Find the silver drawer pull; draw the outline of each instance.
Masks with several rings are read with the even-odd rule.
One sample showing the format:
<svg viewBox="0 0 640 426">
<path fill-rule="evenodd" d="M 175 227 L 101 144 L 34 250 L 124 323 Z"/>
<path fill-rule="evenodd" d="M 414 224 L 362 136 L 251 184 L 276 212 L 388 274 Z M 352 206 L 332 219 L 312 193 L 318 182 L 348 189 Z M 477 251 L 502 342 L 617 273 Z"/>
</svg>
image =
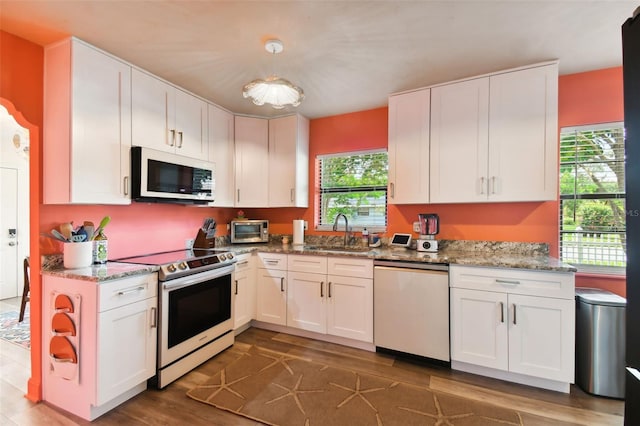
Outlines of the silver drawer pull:
<svg viewBox="0 0 640 426">
<path fill-rule="evenodd" d="M 248 264 L 248 261 L 246 260 L 244 261 L 239 262 L 238 261 L 237 266 L 245 265 Z"/>
<path fill-rule="evenodd" d="M 238 295 L 238 280 L 235 280 L 235 295 Z"/>
<path fill-rule="evenodd" d="M 513 324 L 515 325 L 517 324 L 516 317 L 516 306 L 517 305 L 513 304 Z"/>
<path fill-rule="evenodd" d="M 328 283 L 328 297 L 330 298 L 332 297 L 331 292 L 331 284 L 333 283 L 329 282 Z"/>
<path fill-rule="evenodd" d="M 265 260 L 265 263 L 273 265 L 277 264 L 280 262 L 277 260 Z"/>
<path fill-rule="evenodd" d="M 324 283 L 322 280 L 320 283 L 320 297 L 323 298 L 324 296 Z"/>
<path fill-rule="evenodd" d="M 495 278 L 495 282 L 500 284 L 519 285 L 520 283 L 520 281 L 514 280 L 496 279 Z"/>
<path fill-rule="evenodd" d="M 117 295 L 118 294 L 120 296 L 136 292 L 143 291 L 145 290 L 145 287 L 141 286 L 137 287 L 125 290 L 118 291 Z"/>
<path fill-rule="evenodd" d="M 151 328 L 157 328 L 157 308 L 153 307 L 152 307 L 150 311 L 151 315 Z"/>
<path fill-rule="evenodd" d="M 281 292 L 284 292 L 284 277 L 281 277 Z"/>
<path fill-rule="evenodd" d="M 501 318 L 500 322 L 503 323 L 504 323 L 504 303 L 502 302 L 500 302 L 500 308 Z"/>
</svg>

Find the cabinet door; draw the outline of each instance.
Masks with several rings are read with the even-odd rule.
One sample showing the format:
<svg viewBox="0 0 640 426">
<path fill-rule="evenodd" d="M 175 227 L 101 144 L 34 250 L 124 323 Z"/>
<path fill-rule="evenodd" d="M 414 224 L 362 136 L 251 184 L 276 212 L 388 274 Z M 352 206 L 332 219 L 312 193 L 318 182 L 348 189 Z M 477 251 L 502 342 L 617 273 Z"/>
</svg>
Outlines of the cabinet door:
<svg viewBox="0 0 640 426">
<path fill-rule="evenodd" d="M 333 335 L 373 343 L 373 279 L 328 275 L 327 298 L 327 333 Z"/>
<path fill-rule="evenodd" d="M 131 144 L 131 125 L 129 100 L 131 96 L 130 85 L 131 67 L 77 41 L 73 45 L 72 59 L 73 69 L 73 86 L 72 119 L 73 124 L 71 166 L 72 183 L 71 200 L 75 203 L 115 204 L 129 204 L 127 181 L 124 180 L 129 174 L 129 152 Z"/>
<path fill-rule="evenodd" d="M 269 154 L 268 158 L 269 176 L 269 207 L 308 207 L 308 122 L 305 118 L 295 115 L 269 120 Z"/>
<path fill-rule="evenodd" d="M 255 276 L 255 270 L 251 261 L 251 255 L 240 255 L 236 264 L 234 276 L 234 330 L 250 322 L 255 316 L 255 301 L 256 297 Z"/>
<path fill-rule="evenodd" d="M 326 294 L 327 288 L 326 275 L 300 272 L 288 272 L 287 307 L 287 326 L 325 334 L 327 329 L 326 322 Z"/>
<path fill-rule="evenodd" d="M 215 164 L 215 196 L 214 201 L 211 205 L 217 207 L 234 207 L 235 182 L 234 169 L 234 115 L 214 105 L 208 104 L 208 137 L 209 141 L 208 154 L 208 160 Z"/>
<path fill-rule="evenodd" d="M 132 93 L 131 101 L 132 115 L 132 135 L 133 145 L 142 146 L 166 152 L 175 152 L 175 140 L 169 131 L 169 121 L 168 110 L 173 91 L 173 87 L 155 77 L 133 68 L 131 89 Z"/>
<path fill-rule="evenodd" d="M 489 201 L 536 201 L 557 199 L 557 185 L 558 167 L 557 152 L 558 148 L 557 133 L 557 95 L 558 75 L 557 64 L 505 73 L 490 77 L 489 150 Z"/>
<path fill-rule="evenodd" d="M 574 382 L 574 353 L 575 331 L 574 325 L 575 311 L 575 300 L 567 300 L 509 294 L 509 371 L 569 383 Z"/>
<path fill-rule="evenodd" d="M 435 203 L 487 201 L 487 160 L 488 138 L 489 78 L 481 78 L 431 88 L 431 111 L 430 202 Z"/>
<path fill-rule="evenodd" d="M 173 93 L 173 105 L 170 105 L 169 113 L 170 123 L 172 117 L 171 113 L 173 112 L 174 125 L 170 129 L 171 136 L 174 135 L 171 131 L 175 132 L 175 142 L 176 153 L 185 156 L 197 159 L 203 159 L 208 157 L 208 143 L 206 135 L 207 127 L 207 104 L 202 100 L 190 94 L 178 89 L 174 88 Z"/>
<path fill-rule="evenodd" d="M 508 360 L 507 305 L 507 295 L 499 293 L 452 288 L 450 301 L 451 305 L 451 360 L 458 361 L 507 371 L 509 365 Z"/>
<path fill-rule="evenodd" d="M 98 373 L 97 406 L 105 403 L 145 381 L 156 373 L 157 304 L 157 296 L 134 303 L 126 305 L 103 312 L 98 315 L 98 357 L 97 361 Z"/>
<path fill-rule="evenodd" d="M 429 132 L 430 110 L 430 89 L 407 93 L 389 97 L 389 124 L 388 147 L 389 177 L 389 196 L 388 200 L 390 204 L 406 204 L 425 203 L 429 202 L 429 153 L 430 139 Z"/>
<path fill-rule="evenodd" d="M 287 317 L 287 271 L 264 269 L 261 268 L 257 270 L 257 278 L 256 282 L 257 288 L 257 297 L 256 318 L 257 320 L 280 325 L 286 325 Z"/>
<path fill-rule="evenodd" d="M 240 207 L 268 207 L 268 121 L 264 119 L 236 116 L 235 121 L 235 163 L 236 183 L 235 206 Z"/>
</svg>

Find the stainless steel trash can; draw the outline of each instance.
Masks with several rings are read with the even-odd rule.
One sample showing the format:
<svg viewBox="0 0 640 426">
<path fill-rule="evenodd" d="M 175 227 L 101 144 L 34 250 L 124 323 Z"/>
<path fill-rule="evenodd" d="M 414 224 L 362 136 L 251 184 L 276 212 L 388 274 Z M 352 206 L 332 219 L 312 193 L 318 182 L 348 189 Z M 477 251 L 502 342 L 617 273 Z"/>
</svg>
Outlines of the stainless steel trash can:
<svg viewBox="0 0 640 426">
<path fill-rule="evenodd" d="M 625 321 L 626 299 L 605 290 L 586 288 L 576 288 L 576 382 L 584 391 L 596 395 L 617 398 L 624 398 L 625 367 Z"/>
</svg>

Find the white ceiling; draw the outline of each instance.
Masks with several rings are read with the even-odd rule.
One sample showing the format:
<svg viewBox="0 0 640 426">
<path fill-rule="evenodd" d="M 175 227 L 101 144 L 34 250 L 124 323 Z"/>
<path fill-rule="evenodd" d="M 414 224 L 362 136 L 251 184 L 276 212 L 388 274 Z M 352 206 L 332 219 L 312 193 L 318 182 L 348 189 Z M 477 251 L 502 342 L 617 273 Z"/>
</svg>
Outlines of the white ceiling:
<svg viewBox="0 0 640 426">
<path fill-rule="evenodd" d="M 269 116 L 283 114 L 269 106 L 257 107 L 241 95 L 242 86 L 249 81 L 276 73 L 303 88 L 307 97 L 298 108 L 288 108 L 284 112 L 296 110 L 310 119 L 386 106 L 388 94 L 456 79 L 552 59 L 559 59 L 561 75 L 621 65 L 621 26 L 638 5 L 637 1 L 542 0 L 464 1 L 459 0 L 437 1 L 322 1 L 202 1 L 14 0 L 0 0 L 0 29 L 42 45 L 73 35 L 204 97 L 236 113 Z M 274 56 L 264 51 L 264 40 L 276 37 L 284 42 L 284 53 Z"/>
</svg>

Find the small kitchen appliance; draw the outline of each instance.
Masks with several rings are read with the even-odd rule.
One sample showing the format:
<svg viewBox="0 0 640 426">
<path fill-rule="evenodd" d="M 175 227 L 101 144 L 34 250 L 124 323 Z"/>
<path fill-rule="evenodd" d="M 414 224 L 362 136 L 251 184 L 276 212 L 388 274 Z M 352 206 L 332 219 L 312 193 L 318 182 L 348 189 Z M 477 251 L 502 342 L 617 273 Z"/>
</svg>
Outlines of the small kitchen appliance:
<svg viewBox="0 0 640 426">
<path fill-rule="evenodd" d="M 419 220 L 418 222 L 419 226 L 419 236 L 416 242 L 416 247 L 417 251 L 426 252 L 437 252 L 438 248 L 438 241 L 434 238 L 439 232 L 439 218 L 437 214 L 418 214 Z"/>
<path fill-rule="evenodd" d="M 265 243 L 269 241 L 269 220 L 245 219 L 231 220 L 230 240 L 232 244 L 247 243 Z"/>
</svg>

